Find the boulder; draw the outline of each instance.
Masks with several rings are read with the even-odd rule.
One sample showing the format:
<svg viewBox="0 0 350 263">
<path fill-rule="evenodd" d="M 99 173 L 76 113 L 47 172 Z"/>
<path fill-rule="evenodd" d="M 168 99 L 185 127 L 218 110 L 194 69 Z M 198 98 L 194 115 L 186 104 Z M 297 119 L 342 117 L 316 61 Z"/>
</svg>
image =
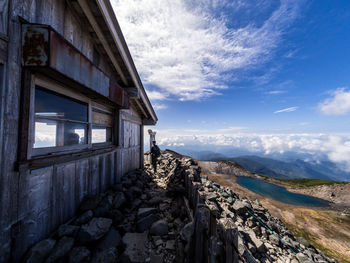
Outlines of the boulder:
<svg viewBox="0 0 350 263">
<path fill-rule="evenodd" d="M 81 246 L 79 247 L 75 247 L 70 251 L 69 256 L 69 263 L 78 263 L 89 262 L 90 260 L 90 251 L 85 247 Z"/>
<path fill-rule="evenodd" d="M 278 237 L 273 234 L 270 234 L 269 237 L 270 242 L 274 245 L 278 246 L 280 245 L 280 241 Z"/>
<path fill-rule="evenodd" d="M 259 239 L 258 239 L 253 231 L 248 231 L 248 234 L 252 242 L 255 246 L 258 252 L 260 253 L 264 253 L 266 250 L 266 248 L 263 242 Z"/>
<path fill-rule="evenodd" d="M 50 262 L 54 262 L 66 255 L 70 251 L 74 244 L 74 239 L 70 237 L 66 237 L 64 236 L 57 242 L 54 248 L 45 262 L 49 263 Z"/>
<path fill-rule="evenodd" d="M 25 262 L 30 263 L 32 263 L 43 262 L 45 259 L 50 253 L 54 247 L 56 243 L 56 241 L 52 239 L 46 239 L 39 242 L 30 249 L 27 254 Z"/>
<path fill-rule="evenodd" d="M 151 214 L 155 214 L 157 211 L 157 209 L 155 208 L 139 208 L 137 213 L 137 217 L 140 219 L 147 216 Z"/>
<path fill-rule="evenodd" d="M 162 220 L 157 220 L 159 221 L 154 222 L 151 227 L 150 229 L 150 233 L 151 235 L 160 236 L 166 235 L 168 232 L 168 225 L 166 221 Z"/>
<path fill-rule="evenodd" d="M 98 251 L 95 253 L 94 254 L 90 262 L 93 263 L 114 263 L 116 260 L 118 256 L 118 254 L 116 248 L 110 248 L 102 251 Z"/>
<path fill-rule="evenodd" d="M 58 237 L 69 236 L 73 237 L 76 236 L 77 232 L 78 232 L 80 227 L 72 225 L 61 225 L 58 229 L 58 233 L 57 231 Z"/>
<path fill-rule="evenodd" d="M 115 196 L 113 202 L 113 207 L 116 209 L 120 208 L 126 201 L 126 198 L 123 192 L 118 192 Z"/>
<path fill-rule="evenodd" d="M 139 187 L 135 186 L 133 186 L 129 189 L 135 197 L 139 197 L 142 193 L 142 191 Z"/>
<path fill-rule="evenodd" d="M 235 212 L 239 215 L 246 215 L 244 214 L 248 212 L 248 209 L 251 209 L 251 205 L 248 202 L 236 200 L 233 205 L 232 207 L 233 211 L 232 210 L 230 211 Z"/>
<path fill-rule="evenodd" d="M 121 257 L 121 262 L 125 262 L 138 263 L 145 262 L 147 257 L 147 250 L 146 246 L 148 241 L 147 232 L 143 232 L 145 233 L 126 233 L 122 239 L 122 241 L 125 246 L 125 250 Z"/>
<path fill-rule="evenodd" d="M 299 261 L 301 263 L 311 263 L 314 261 L 309 258 L 309 257 L 302 253 L 298 253 L 297 252 L 296 257 Z"/>
<path fill-rule="evenodd" d="M 106 217 L 110 218 L 112 219 L 114 224 L 119 224 L 123 221 L 125 217 L 124 214 L 117 209 L 112 209 L 114 210 L 110 210 L 106 215 Z"/>
<path fill-rule="evenodd" d="M 152 214 L 151 214 L 147 216 L 138 220 L 136 226 L 137 231 L 140 232 L 144 232 L 144 231 L 149 229 L 154 222 L 158 220 L 158 217 L 156 215 Z"/>
<path fill-rule="evenodd" d="M 78 240 L 80 243 L 84 243 L 98 240 L 99 239 L 108 232 L 112 224 L 112 220 L 107 218 L 93 218 L 89 223 L 82 226 L 79 232 L 78 236 Z"/>
<path fill-rule="evenodd" d="M 118 247 L 121 243 L 121 237 L 118 231 L 113 227 L 112 226 L 108 233 L 99 240 L 96 246 L 97 249 L 100 250 L 105 250 L 114 247 Z"/>
<path fill-rule="evenodd" d="M 194 224 L 195 223 L 191 222 L 187 224 L 182 228 L 182 230 L 180 232 L 180 238 L 187 243 L 189 243 L 194 232 Z"/>
<path fill-rule="evenodd" d="M 79 225 L 84 224 L 88 222 L 92 219 L 93 215 L 93 212 L 90 210 L 89 210 L 85 212 L 81 215 L 75 220 L 75 223 Z"/>
</svg>

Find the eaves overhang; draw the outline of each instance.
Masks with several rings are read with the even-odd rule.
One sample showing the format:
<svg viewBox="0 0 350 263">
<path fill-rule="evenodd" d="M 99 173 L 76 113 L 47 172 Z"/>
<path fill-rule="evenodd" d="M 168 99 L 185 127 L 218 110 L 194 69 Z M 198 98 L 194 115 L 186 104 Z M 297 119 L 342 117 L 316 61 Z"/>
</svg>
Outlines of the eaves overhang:
<svg viewBox="0 0 350 263">
<path fill-rule="evenodd" d="M 147 125 L 155 125 L 158 119 L 144 88 L 124 38 L 118 22 L 110 2 L 109 0 L 77 0 L 81 9 L 87 18 L 93 29 L 96 33 L 107 54 L 110 58 L 114 67 L 120 76 L 122 81 L 122 86 L 131 98 L 131 101 L 134 101 L 143 117 L 145 123 L 150 123 Z M 108 28 L 109 35 L 107 37 L 104 29 Z M 98 10 L 92 8 L 92 4 L 97 5 Z M 101 23 L 101 16 L 103 19 L 103 26 Z M 123 61 L 123 65 L 121 66 L 119 61 Z"/>
</svg>

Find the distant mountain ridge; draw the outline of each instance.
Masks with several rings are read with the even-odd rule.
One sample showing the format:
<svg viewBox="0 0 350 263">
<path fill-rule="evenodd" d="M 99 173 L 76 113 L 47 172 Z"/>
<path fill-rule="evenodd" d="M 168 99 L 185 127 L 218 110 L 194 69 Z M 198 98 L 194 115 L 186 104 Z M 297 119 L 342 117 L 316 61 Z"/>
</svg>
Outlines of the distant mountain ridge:
<svg viewBox="0 0 350 263">
<path fill-rule="evenodd" d="M 329 162 L 321 162 L 317 163 L 307 162 L 299 159 L 292 161 L 287 162 L 273 159 L 269 158 L 265 158 L 257 156 L 240 156 L 242 157 L 228 158 L 228 160 L 233 161 L 239 164 L 247 170 L 255 173 L 271 177 L 279 178 L 283 179 L 306 178 L 317 179 L 334 180 L 338 181 L 340 180 L 349 181 L 349 174 L 339 170 L 333 163 Z"/>
<path fill-rule="evenodd" d="M 211 150 L 203 149 L 200 147 L 169 147 L 171 149 L 194 158 L 201 161 L 214 161 L 225 160 L 232 161 L 237 163 L 247 170 L 251 172 L 271 177 L 283 179 L 297 179 L 301 178 L 320 179 L 339 181 L 350 181 L 350 173 L 342 170 L 334 163 L 324 158 L 317 161 L 304 161 L 307 160 L 311 160 L 315 157 L 309 154 L 290 152 L 279 155 L 271 155 L 267 156 L 260 153 L 257 155 L 250 155 L 251 153 L 240 149 L 216 148 Z"/>
</svg>

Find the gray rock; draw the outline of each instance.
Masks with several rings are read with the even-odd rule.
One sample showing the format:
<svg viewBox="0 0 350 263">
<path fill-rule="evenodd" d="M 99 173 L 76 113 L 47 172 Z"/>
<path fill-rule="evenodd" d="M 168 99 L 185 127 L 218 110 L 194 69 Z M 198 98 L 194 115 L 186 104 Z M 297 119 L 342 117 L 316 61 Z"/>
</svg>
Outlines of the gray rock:
<svg viewBox="0 0 350 263">
<path fill-rule="evenodd" d="M 166 247 L 165 248 L 169 250 L 175 250 L 176 249 L 175 246 L 175 240 L 168 240 L 166 243 Z"/>
<path fill-rule="evenodd" d="M 74 239 L 70 237 L 66 237 L 64 236 L 57 242 L 54 248 L 45 262 L 49 263 L 50 262 L 54 262 L 59 259 L 66 255 L 70 251 L 74 244 Z"/>
<path fill-rule="evenodd" d="M 75 220 L 75 223 L 80 225 L 83 224 L 87 223 L 88 222 L 92 219 L 93 215 L 93 212 L 90 210 L 87 211 L 80 216 Z"/>
<path fill-rule="evenodd" d="M 140 219 L 147 216 L 151 214 L 155 214 L 157 211 L 157 209 L 155 208 L 139 208 L 137 213 L 137 217 Z"/>
<path fill-rule="evenodd" d="M 113 227 L 112 226 L 108 233 L 99 240 L 97 246 L 95 247 L 99 250 L 105 250 L 114 247 L 118 247 L 121 243 L 121 237 L 118 231 Z"/>
<path fill-rule="evenodd" d="M 274 245 L 278 246 L 280 245 L 280 241 L 279 238 L 272 234 L 270 234 L 269 237 L 270 242 Z"/>
<path fill-rule="evenodd" d="M 113 207 L 116 209 L 120 208 L 126 201 L 126 198 L 124 194 L 125 193 L 119 192 L 115 195 L 113 202 Z"/>
<path fill-rule="evenodd" d="M 308 258 L 305 254 L 301 253 L 297 253 L 296 258 L 297 256 L 298 261 L 301 263 L 312 263 L 313 261 Z"/>
<path fill-rule="evenodd" d="M 77 233 L 78 232 L 80 227 L 72 225 L 61 225 L 58 229 L 58 233 L 57 231 L 58 237 L 66 236 L 69 236 L 74 237 Z"/>
<path fill-rule="evenodd" d="M 82 226 L 79 232 L 78 236 L 78 240 L 80 243 L 84 243 L 98 240 L 99 239 L 108 232 L 112 224 L 112 220 L 107 218 L 93 218 L 89 223 Z"/>
<path fill-rule="evenodd" d="M 93 210 L 95 218 L 96 217 L 103 217 L 107 214 L 110 209 L 111 206 L 108 200 L 108 199 L 105 198 L 98 206 L 98 207 Z"/>
<path fill-rule="evenodd" d="M 69 263 L 78 263 L 89 262 L 90 260 L 90 252 L 86 247 L 80 246 L 82 247 L 75 247 L 70 251 L 69 256 Z"/>
<path fill-rule="evenodd" d="M 114 263 L 116 260 L 118 256 L 118 254 L 116 248 L 110 248 L 105 250 L 96 252 L 93 256 L 91 260 L 91 263 Z"/>
<path fill-rule="evenodd" d="M 114 224 L 117 225 L 121 223 L 124 219 L 125 218 L 124 214 L 117 209 L 112 209 L 114 210 L 110 210 L 106 216 L 107 216 L 107 217 L 112 219 Z"/>
<path fill-rule="evenodd" d="M 150 256 L 150 261 L 148 262 L 155 263 L 163 263 L 164 255 L 162 254 L 158 255 L 154 252 L 152 252 Z"/>
<path fill-rule="evenodd" d="M 216 201 L 217 197 L 218 199 L 218 194 L 215 192 L 210 192 L 212 193 L 208 193 L 206 197 L 207 200 L 212 201 Z"/>
<path fill-rule="evenodd" d="M 136 186 L 132 186 L 129 190 L 131 191 L 133 195 L 138 197 L 142 194 L 142 190 L 138 187 Z"/>
<path fill-rule="evenodd" d="M 248 231 L 248 234 L 251 240 L 257 249 L 258 252 L 261 253 L 265 252 L 266 248 L 263 242 L 259 239 L 258 239 L 253 231 Z"/>
<path fill-rule="evenodd" d="M 131 263 L 145 262 L 145 261 L 147 257 L 147 250 L 146 246 L 148 241 L 147 232 L 143 232 L 145 233 L 129 233 L 125 234 L 122 240 L 126 248 L 122 256 L 121 257 L 121 262 L 133 262 Z"/>
<path fill-rule="evenodd" d="M 163 201 L 163 198 L 158 196 L 156 196 L 152 198 L 148 201 L 149 206 L 150 205 L 157 205 Z"/>
<path fill-rule="evenodd" d="M 99 196 L 95 195 L 96 196 L 87 196 L 80 205 L 79 209 L 82 211 L 93 210 L 97 207 L 100 201 L 100 200 Z"/>
<path fill-rule="evenodd" d="M 251 205 L 248 202 L 236 200 L 232 207 L 233 211 L 234 212 L 235 212 L 240 215 L 243 215 L 248 212 L 247 208 L 250 209 L 251 209 Z"/>
<path fill-rule="evenodd" d="M 296 239 L 299 243 L 304 245 L 306 247 L 310 247 L 310 242 L 304 238 L 302 237 L 297 237 Z"/>
<path fill-rule="evenodd" d="M 138 232 L 144 232 L 144 231 L 149 229 L 154 222 L 158 220 L 158 217 L 156 215 L 152 214 L 149 215 L 137 221 L 136 228 Z"/>
<path fill-rule="evenodd" d="M 46 239 L 39 242 L 30 249 L 26 257 L 26 258 L 25 262 L 30 263 L 32 263 L 43 262 L 45 259 L 50 253 L 54 247 L 56 243 L 56 241 L 52 239 Z"/>
<path fill-rule="evenodd" d="M 246 262 L 249 263 L 257 263 L 257 262 L 254 257 L 248 249 L 245 249 L 242 256 L 243 256 L 244 259 L 245 257 Z"/>
<path fill-rule="evenodd" d="M 150 233 L 151 235 L 162 236 L 167 234 L 168 232 L 168 225 L 166 221 L 162 220 L 157 220 L 159 221 L 154 222 L 151 227 L 150 229 Z"/>
<path fill-rule="evenodd" d="M 191 222 L 187 224 L 182 228 L 182 230 L 180 232 L 180 238 L 187 243 L 189 243 L 194 232 L 194 224 L 195 223 Z"/>
</svg>

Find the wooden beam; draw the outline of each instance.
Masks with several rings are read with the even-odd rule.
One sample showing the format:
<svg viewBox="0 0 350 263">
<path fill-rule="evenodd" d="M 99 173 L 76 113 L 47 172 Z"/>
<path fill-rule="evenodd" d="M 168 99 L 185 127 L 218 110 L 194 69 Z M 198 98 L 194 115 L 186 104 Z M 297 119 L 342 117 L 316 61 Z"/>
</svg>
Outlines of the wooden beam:
<svg viewBox="0 0 350 263">
<path fill-rule="evenodd" d="M 87 0 L 78 0 L 79 3 L 86 16 L 101 42 L 109 57 L 121 78 L 125 86 L 126 84 L 127 86 L 127 80 L 115 57 L 113 52 L 110 47 L 103 33 L 94 16 L 91 11 L 87 2 Z"/>
<path fill-rule="evenodd" d="M 142 124 L 147 126 L 150 125 L 155 125 L 156 123 L 154 120 L 150 119 L 143 119 L 142 122 Z"/>
<path fill-rule="evenodd" d="M 124 89 L 128 94 L 130 98 L 134 99 L 138 99 L 140 98 L 139 89 L 138 91 L 137 87 L 128 87 L 124 88 Z"/>
<path fill-rule="evenodd" d="M 143 87 L 139 76 L 123 37 L 122 33 L 109 0 L 96 0 L 97 3 L 101 11 L 117 46 L 123 60 L 131 76 L 134 83 L 139 90 L 141 99 L 144 103 L 146 108 L 154 121 L 157 122 L 158 119 L 150 102 Z"/>
</svg>

